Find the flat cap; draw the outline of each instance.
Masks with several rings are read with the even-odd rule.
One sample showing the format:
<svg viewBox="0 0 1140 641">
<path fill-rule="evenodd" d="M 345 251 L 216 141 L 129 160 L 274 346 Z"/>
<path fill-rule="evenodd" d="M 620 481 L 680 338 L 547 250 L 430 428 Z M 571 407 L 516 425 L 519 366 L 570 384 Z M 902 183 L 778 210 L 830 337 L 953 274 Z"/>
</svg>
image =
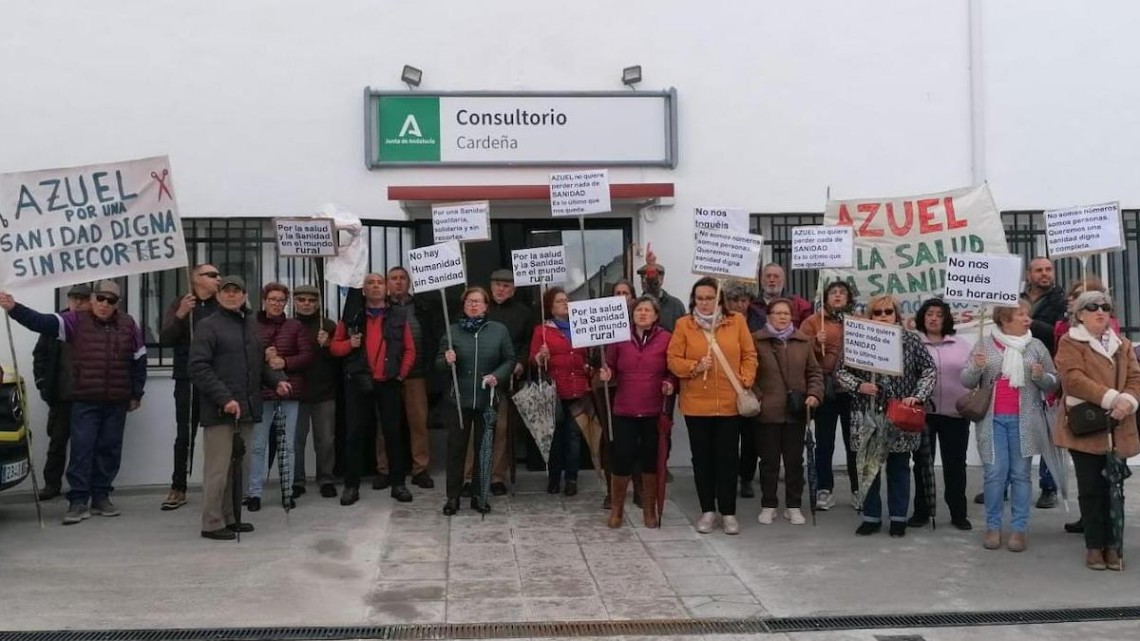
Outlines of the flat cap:
<svg viewBox="0 0 1140 641">
<path fill-rule="evenodd" d="M 236 287 L 244 292 L 248 291 L 243 278 L 237 275 L 227 275 L 220 279 L 219 284 L 219 290 L 223 289 L 229 286 Z"/>
<path fill-rule="evenodd" d="M 91 296 L 92 292 L 91 286 L 87 284 L 76 284 L 70 288 L 67 294 L 68 297 L 87 298 Z"/>
<path fill-rule="evenodd" d="M 490 278 L 491 281 L 507 282 L 513 284 L 514 282 L 514 278 L 513 271 L 508 269 L 497 269 L 492 272 Z"/>
<path fill-rule="evenodd" d="M 646 274 L 651 268 L 656 270 L 657 275 L 664 276 L 666 271 L 663 265 L 659 264 L 647 264 L 639 268 L 636 273 L 640 276 L 645 276 Z"/>
<path fill-rule="evenodd" d="M 320 290 L 316 285 L 304 284 L 296 287 L 293 291 L 294 297 L 302 295 L 307 295 L 320 297 Z"/>
</svg>

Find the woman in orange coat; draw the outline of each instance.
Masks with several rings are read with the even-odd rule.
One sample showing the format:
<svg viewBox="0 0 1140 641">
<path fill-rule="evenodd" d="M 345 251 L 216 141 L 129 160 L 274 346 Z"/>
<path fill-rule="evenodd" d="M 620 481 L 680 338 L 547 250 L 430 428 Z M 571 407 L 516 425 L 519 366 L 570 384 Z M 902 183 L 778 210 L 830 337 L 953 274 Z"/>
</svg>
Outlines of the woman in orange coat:
<svg viewBox="0 0 1140 641">
<path fill-rule="evenodd" d="M 696 527 L 699 533 L 710 533 L 715 527 L 719 510 L 725 534 L 737 534 L 741 531 L 736 516 L 736 483 L 738 467 L 738 445 L 742 419 L 737 410 L 737 397 L 731 376 L 745 389 L 750 388 L 755 380 L 757 365 L 756 349 L 745 319 L 740 313 L 729 312 L 713 278 L 704 277 L 697 281 L 692 288 L 689 307 L 690 314 L 678 320 L 668 348 L 668 368 L 680 381 L 680 406 L 686 422 L 690 442 L 694 475 L 702 513 Z M 726 372 L 714 350 L 721 351 L 731 371 Z"/>
</svg>

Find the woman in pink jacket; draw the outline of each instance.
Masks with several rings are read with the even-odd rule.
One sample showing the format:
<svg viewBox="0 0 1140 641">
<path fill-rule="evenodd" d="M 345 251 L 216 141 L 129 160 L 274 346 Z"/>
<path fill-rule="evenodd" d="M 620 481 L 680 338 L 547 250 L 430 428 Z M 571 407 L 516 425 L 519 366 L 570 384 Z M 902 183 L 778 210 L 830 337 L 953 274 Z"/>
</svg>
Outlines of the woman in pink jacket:
<svg viewBox="0 0 1140 641">
<path fill-rule="evenodd" d="M 665 398 L 673 393 L 676 381 L 667 368 L 667 350 L 672 334 L 659 326 L 660 308 L 655 297 L 643 296 L 633 304 L 633 330 L 629 341 L 608 345 L 605 355 L 605 366 L 599 374 L 602 381 L 615 380 L 617 385 L 613 408 L 613 473 L 611 485 L 611 511 L 608 524 L 611 528 L 621 527 L 624 517 L 623 510 L 629 482 L 636 463 L 642 471 L 642 507 L 645 527 L 658 528 L 659 520 L 656 512 L 657 496 L 657 422 L 663 411 Z"/>
</svg>

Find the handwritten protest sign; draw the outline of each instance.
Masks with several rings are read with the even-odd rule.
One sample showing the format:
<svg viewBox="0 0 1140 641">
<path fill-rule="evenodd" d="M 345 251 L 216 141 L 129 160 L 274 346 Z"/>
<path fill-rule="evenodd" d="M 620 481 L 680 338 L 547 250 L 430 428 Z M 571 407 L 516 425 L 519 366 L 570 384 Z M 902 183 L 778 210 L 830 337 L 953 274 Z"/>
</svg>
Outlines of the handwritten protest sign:
<svg viewBox="0 0 1140 641">
<path fill-rule="evenodd" d="M 571 343 L 574 348 L 588 347 L 626 341 L 630 340 L 630 318 L 628 304 L 623 296 L 610 297 L 569 302 L 569 318 L 571 333 Z"/>
<path fill-rule="evenodd" d="M 569 216 L 578 216 L 611 212 L 611 201 L 607 169 L 554 173 L 550 175 L 551 214 L 556 217 Z"/>
<path fill-rule="evenodd" d="M 274 221 L 278 253 L 282 257 L 304 256 L 309 257 L 335 257 L 338 252 L 335 220 L 323 218 L 310 219 L 304 218 L 276 218 Z"/>
<path fill-rule="evenodd" d="M 1119 202 L 1044 211 L 1044 218 L 1049 255 L 1054 258 L 1095 254 L 1102 252 L 1124 250 L 1124 244 L 1121 212 Z"/>
<path fill-rule="evenodd" d="M 826 273 L 829 281 L 840 277 L 852 284 L 863 298 L 889 293 L 899 300 L 904 315 L 915 314 L 924 300 L 939 294 L 945 289 L 945 257 L 955 253 L 1008 254 L 1004 227 L 987 185 L 937 193 L 899 198 L 876 198 L 828 201 L 824 220 L 824 225 L 846 225 L 855 229 L 855 266 L 851 269 Z M 962 322 L 969 321 L 969 313 L 959 315 Z"/>
<path fill-rule="evenodd" d="M 694 228 L 718 231 L 733 231 L 741 233 L 749 233 L 749 217 L 747 209 L 716 207 L 694 207 Z"/>
<path fill-rule="evenodd" d="M 466 276 L 458 242 L 452 241 L 444 243 L 408 250 L 408 265 L 411 277 L 413 291 L 422 292 L 443 289 L 450 286 L 466 284 Z"/>
<path fill-rule="evenodd" d="M 849 269 L 854 266 L 854 231 L 853 227 L 820 225 L 795 227 L 792 231 L 792 269 L 815 269 L 832 268 Z"/>
<path fill-rule="evenodd" d="M 489 201 L 480 201 L 432 206 L 432 216 L 433 238 L 435 243 L 441 243 L 451 241 L 482 241 L 491 240 L 488 221 L 489 209 Z"/>
<path fill-rule="evenodd" d="M 903 370 L 903 346 L 902 327 L 895 324 L 888 324 L 847 316 L 844 320 L 843 357 L 845 365 L 862 370 L 889 375 L 901 375 Z"/>
<path fill-rule="evenodd" d="M 0 287 L 55 286 L 176 268 L 186 268 L 188 263 L 182 225 L 177 206 L 169 160 L 164 156 L 116 163 L 16 173 L 0 174 Z"/>
<path fill-rule="evenodd" d="M 516 250 L 512 250 L 512 261 L 515 286 L 541 285 L 555 283 L 565 283 L 568 279 L 568 273 L 565 256 L 565 246 L 553 246 Z"/>
<path fill-rule="evenodd" d="M 757 281 L 760 257 L 763 241 L 762 236 L 729 231 L 716 231 L 697 229 L 696 240 L 692 266 L 692 274 L 734 278 L 742 280 Z"/>
<path fill-rule="evenodd" d="M 1021 257 L 1015 255 L 967 254 L 957 254 L 947 257 L 945 292 L 943 298 L 949 302 L 977 303 L 991 305 L 1015 305 L 1019 298 L 1022 284 Z"/>
</svg>

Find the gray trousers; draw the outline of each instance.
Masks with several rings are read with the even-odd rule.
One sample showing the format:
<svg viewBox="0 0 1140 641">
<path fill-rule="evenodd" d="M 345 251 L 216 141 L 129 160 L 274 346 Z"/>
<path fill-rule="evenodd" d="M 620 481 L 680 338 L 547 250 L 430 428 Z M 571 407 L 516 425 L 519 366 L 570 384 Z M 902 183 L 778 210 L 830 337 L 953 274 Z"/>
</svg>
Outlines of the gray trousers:
<svg viewBox="0 0 1140 641">
<path fill-rule="evenodd" d="M 335 423 L 336 401 L 332 399 L 313 403 L 302 402 L 299 407 L 298 419 L 295 440 L 294 486 L 304 486 L 306 478 L 305 463 L 305 452 L 308 434 L 311 428 L 313 434 L 314 450 L 316 454 L 316 480 L 319 485 L 336 483 L 333 474 L 335 463 Z"/>
<path fill-rule="evenodd" d="M 232 495 L 231 457 L 234 431 L 231 423 L 204 427 L 203 483 L 202 531 L 212 531 L 219 530 L 235 522 Z M 242 422 L 238 426 L 248 454 L 252 439 L 252 423 Z M 243 470 L 242 478 L 247 477 Z"/>
</svg>

